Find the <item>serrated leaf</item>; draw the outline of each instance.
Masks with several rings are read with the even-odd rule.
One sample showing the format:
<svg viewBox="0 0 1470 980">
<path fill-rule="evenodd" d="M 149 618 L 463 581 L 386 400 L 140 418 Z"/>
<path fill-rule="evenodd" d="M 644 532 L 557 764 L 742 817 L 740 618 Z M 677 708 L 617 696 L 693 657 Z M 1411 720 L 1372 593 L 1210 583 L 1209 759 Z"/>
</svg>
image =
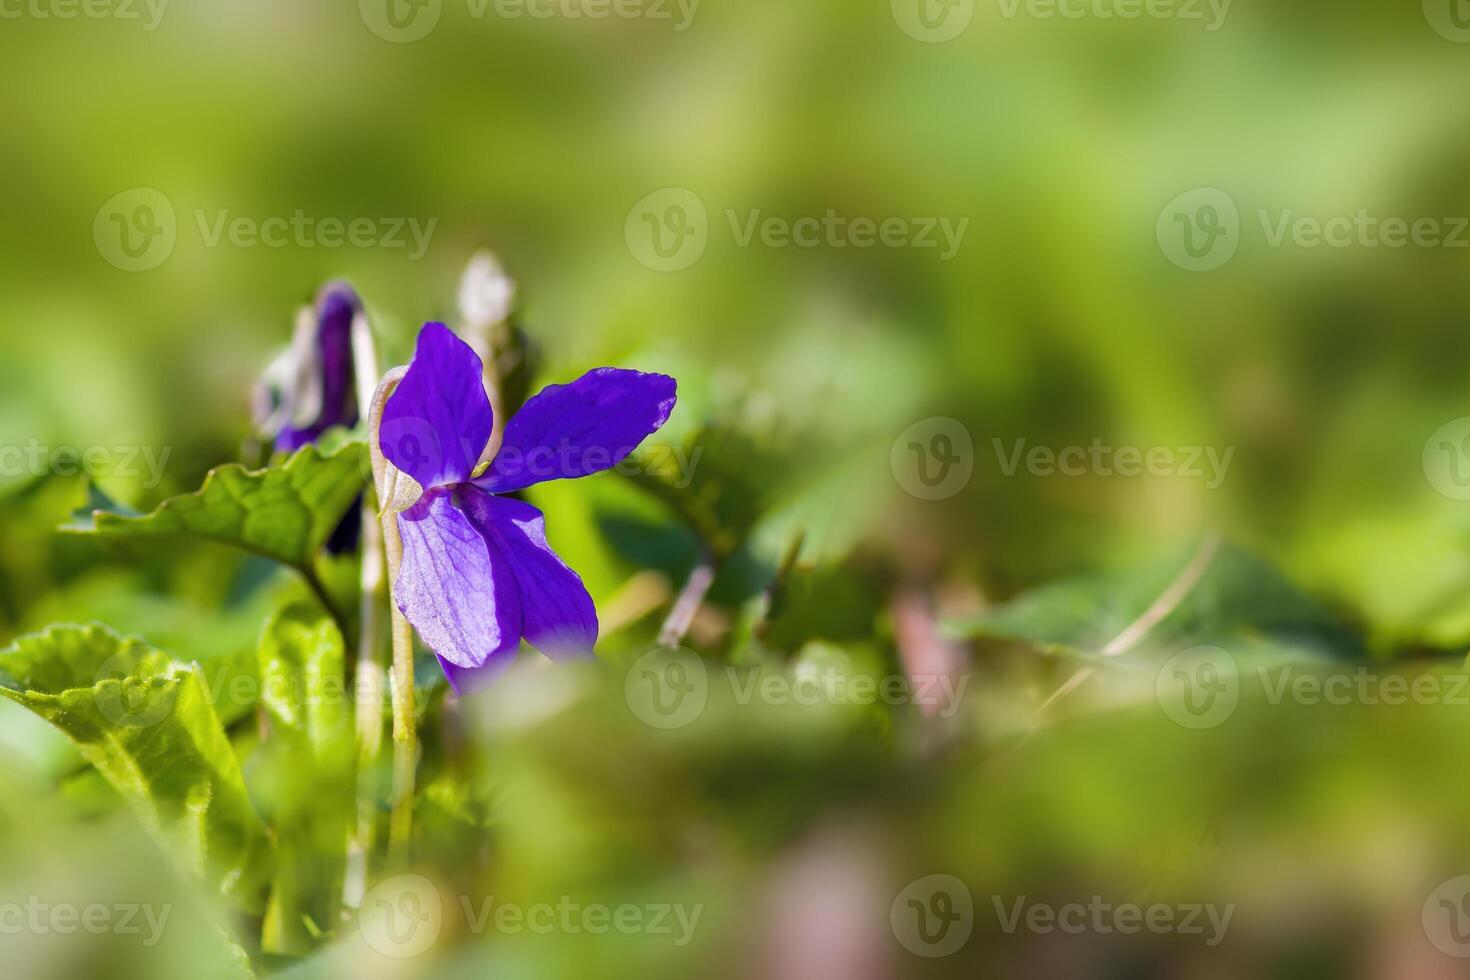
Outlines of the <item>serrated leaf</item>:
<svg viewBox="0 0 1470 980">
<path fill-rule="evenodd" d="M 334 924 L 339 909 L 345 847 L 353 812 L 353 740 L 344 684 L 345 643 L 333 620 L 314 605 L 296 603 L 272 616 L 262 632 L 258 651 L 263 703 L 273 730 L 264 766 L 271 770 L 271 806 L 281 854 L 263 929 L 262 947 L 269 953 L 302 955 L 317 946 L 317 934 Z"/>
<path fill-rule="evenodd" d="M 1345 657 L 1362 656 L 1361 642 L 1321 604 L 1298 591 L 1269 563 L 1235 546 L 1223 545 L 1195 583 L 1146 634 L 1147 646 L 1173 649 L 1245 638 Z M 947 624 L 946 632 L 955 637 L 1018 640 L 1053 649 L 1096 653 L 1134 624 L 1180 575 L 1193 556 L 1193 551 L 1122 572 L 1085 575 L 1044 586 L 977 616 Z"/>
<path fill-rule="evenodd" d="M 0 695 L 21 704 L 62 730 L 76 743 L 83 755 L 127 801 L 148 829 L 159 836 L 165 849 L 214 883 L 235 904 L 250 911 L 258 907 L 260 880 L 270 863 L 264 827 L 248 801 L 241 771 L 197 669 L 180 663 L 138 639 L 124 638 L 96 624 L 87 626 L 59 626 L 21 638 L 0 652 Z"/>
<path fill-rule="evenodd" d="M 92 533 L 111 538 L 188 537 L 214 541 L 251 551 L 298 568 L 306 569 L 363 489 L 362 444 L 349 443 L 330 455 L 323 455 L 315 446 L 307 446 L 280 463 L 253 472 L 236 463 L 211 470 L 199 491 L 167 499 L 148 515 L 132 517 L 104 511 L 94 511 Z"/>
</svg>

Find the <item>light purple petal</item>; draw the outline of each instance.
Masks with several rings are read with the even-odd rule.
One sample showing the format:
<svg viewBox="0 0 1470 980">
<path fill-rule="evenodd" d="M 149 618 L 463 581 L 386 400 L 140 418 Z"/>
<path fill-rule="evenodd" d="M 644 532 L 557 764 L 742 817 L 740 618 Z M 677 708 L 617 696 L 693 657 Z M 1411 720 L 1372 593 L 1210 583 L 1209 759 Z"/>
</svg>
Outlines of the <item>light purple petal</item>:
<svg viewBox="0 0 1470 980">
<path fill-rule="evenodd" d="M 494 493 L 514 491 L 543 481 L 584 476 L 614 467 L 668 419 L 676 400 L 676 381 L 669 376 L 602 367 L 589 372 L 567 385 L 550 385 L 528 401 L 507 423 L 502 445 L 487 473 L 475 484 Z"/>
<path fill-rule="evenodd" d="M 483 386 L 481 361 L 471 348 L 441 323 L 426 323 L 419 334 L 416 352 L 407 372 L 386 404 L 381 424 L 380 444 L 386 459 L 425 488 L 440 487 L 467 481 L 490 437 L 493 423 L 492 409 Z"/>
<path fill-rule="evenodd" d="M 544 516 L 537 508 L 517 500 L 495 496 L 467 487 L 460 491 L 466 513 L 490 544 L 498 576 L 503 569 L 513 574 L 519 598 L 522 636 L 546 656 L 558 661 L 591 656 L 599 628 L 595 606 L 579 576 L 559 558 L 546 542 Z"/>
<path fill-rule="evenodd" d="M 396 604 L 426 643 L 445 664 L 472 670 L 512 659 L 520 643 L 522 619 L 514 578 L 494 560 L 484 536 L 453 502 L 449 491 L 440 490 L 427 492 L 413 507 L 397 516 L 404 556 L 393 592 Z M 456 676 L 445 669 L 453 683 Z"/>
</svg>

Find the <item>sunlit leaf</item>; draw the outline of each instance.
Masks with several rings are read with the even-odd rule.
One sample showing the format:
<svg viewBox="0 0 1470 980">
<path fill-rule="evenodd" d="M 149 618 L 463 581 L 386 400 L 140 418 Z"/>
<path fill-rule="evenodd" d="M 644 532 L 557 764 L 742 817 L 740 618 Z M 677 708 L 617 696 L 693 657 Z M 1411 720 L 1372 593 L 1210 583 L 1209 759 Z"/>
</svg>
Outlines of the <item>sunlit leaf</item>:
<svg viewBox="0 0 1470 980">
<path fill-rule="evenodd" d="M 362 445 L 349 443 L 330 456 L 309 445 L 282 462 L 254 472 L 234 463 L 211 470 L 199 492 L 169 498 L 150 514 L 133 518 L 106 511 L 94 511 L 94 534 L 115 538 L 180 537 L 209 540 L 245 549 L 298 568 L 307 568 L 363 489 Z"/>
<path fill-rule="evenodd" d="M 121 637 L 100 625 L 66 626 L 23 637 L 0 653 L 0 695 L 25 706 L 65 732 L 172 853 L 216 883 L 231 900 L 244 908 L 255 908 L 260 880 L 268 871 L 270 861 L 264 829 L 246 795 L 242 774 L 196 667 L 184 665 L 139 640 Z"/>
<path fill-rule="evenodd" d="M 352 813 L 352 730 L 343 678 L 345 656 L 343 640 L 333 621 L 315 606 L 298 603 L 279 612 L 266 624 L 259 645 L 261 702 L 273 726 L 265 767 L 270 772 L 268 803 L 277 832 L 280 857 L 265 921 L 263 944 L 268 952 L 301 954 L 315 947 L 313 928 L 323 932 L 333 924 L 339 904 L 345 846 Z"/>
</svg>

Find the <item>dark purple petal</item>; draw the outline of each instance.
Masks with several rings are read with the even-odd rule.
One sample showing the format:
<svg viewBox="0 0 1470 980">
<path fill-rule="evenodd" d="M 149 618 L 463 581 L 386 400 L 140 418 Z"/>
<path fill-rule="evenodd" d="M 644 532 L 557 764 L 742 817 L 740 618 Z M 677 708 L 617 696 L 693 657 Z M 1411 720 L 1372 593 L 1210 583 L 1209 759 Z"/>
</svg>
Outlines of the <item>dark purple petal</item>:
<svg viewBox="0 0 1470 980">
<path fill-rule="evenodd" d="M 458 668 L 475 669 L 513 659 L 521 637 L 521 612 L 513 576 L 494 562 L 485 538 L 451 499 L 450 491 L 428 491 L 413 507 L 397 516 L 404 556 L 393 591 L 395 602 L 426 644 L 444 662 Z"/>
<path fill-rule="evenodd" d="M 440 487 L 467 481 L 490 437 L 493 420 L 492 409 L 483 386 L 481 361 L 471 348 L 441 323 L 428 323 L 422 328 L 412 362 L 384 409 L 379 442 L 386 459 L 425 488 Z"/>
<path fill-rule="evenodd" d="M 493 496 L 468 486 L 458 491 L 466 514 L 488 541 L 498 576 L 503 569 L 512 572 L 519 598 L 522 636 L 545 655 L 557 661 L 590 656 L 597 638 L 598 624 L 595 606 L 579 576 L 558 557 L 546 542 L 544 516 L 537 508 L 518 500 Z"/>
<path fill-rule="evenodd" d="M 507 424 L 501 448 L 485 475 L 475 484 L 492 493 L 514 491 L 543 481 L 584 476 L 614 467 L 668 419 L 676 400 L 676 382 L 669 376 L 620 369 L 602 368 L 593 370 L 567 385 L 549 385 L 525 404 Z"/>
<path fill-rule="evenodd" d="M 290 452 L 315 441 L 332 426 L 350 427 L 356 424 L 358 416 L 352 343 L 352 321 L 362 306 L 355 293 L 346 283 L 328 283 L 318 295 L 315 305 L 315 336 L 297 369 L 311 372 L 316 376 L 307 384 L 298 380 L 288 397 L 293 401 L 302 389 L 309 388 L 320 397 L 314 418 L 291 420 L 275 435 L 275 448 L 279 451 Z"/>
</svg>

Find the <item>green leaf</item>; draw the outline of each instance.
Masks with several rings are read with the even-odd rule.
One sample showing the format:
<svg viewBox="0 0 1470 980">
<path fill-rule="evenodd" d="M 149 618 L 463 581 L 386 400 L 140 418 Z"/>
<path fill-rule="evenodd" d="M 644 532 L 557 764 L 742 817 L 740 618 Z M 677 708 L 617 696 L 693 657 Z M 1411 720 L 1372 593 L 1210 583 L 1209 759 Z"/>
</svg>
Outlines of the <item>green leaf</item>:
<svg viewBox="0 0 1470 980">
<path fill-rule="evenodd" d="M 353 736 L 344 683 L 344 640 L 332 619 L 312 604 L 296 603 L 278 612 L 264 627 L 259 646 L 259 671 L 262 683 L 261 701 L 271 721 L 272 733 L 261 768 L 268 773 L 268 807 L 277 832 L 280 857 L 264 924 L 262 946 L 268 953 L 302 955 L 316 947 L 318 936 L 335 924 L 339 910 L 345 848 L 353 814 Z"/>
<path fill-rule="evenodd" d="M 314 557 L 363 489 L 362 445 L 349 443 L 330 455 L 323 455 L 315 446 L 306 446 L 284 461 L 254 472 L 234 463 L 211 470 L 199 491 L 167 499 L 148 515 L 133 517 L 102 510 L 94 511 L 92 532 L 110 538 L 189 537 L 214 541 L 251 551 L 303 570 L 310 567 Z"/>
<path fill-rule="evenodd" d="M 1236 639 L 1269 640 L 1274 644 L 1345 657 L 1362 656 L 1361 642 L 1322 605 L 1298 591 L 1269 563 L 1228 543 L 1215 552 L 1195 583 L 1147 631 L 1139 645 L 1162 649 L 1214 643 L 1225 645 Z M 1056 652 L 1098 653 L 1137 621 L 1178 581 L 1198 554 L 1194 550 L 1123 572 L 1092 574 L 1046 585 L 977 616 L 947 624 L 947 632 L 954 637 L 1018 640 Z"/>
<path fill-rule="evenodd" d="M 138 639 L 124 638 L 96 624 L 57 626 L 22 638 L 0 652 L 0 695 L 26 707 L 68 734 L 85 757 L 129 803 L 147 828 L 161 838 L 165 849 L 214 883 L 233 903 L 250 910 L 257 908 L 260 879 L 270 864 L 265 830 L 248 799 L 241 771 L 196 667 L 184 665 Z"/>
<path fill-rule="evenodd" d="M 681 446 L 649 445 L 636 453 L 631 471 L 617 470 L 639 487 L 663 502 L 721 558 L 734 554 L 763 515 L 783 493 L 799 466 L 809 466 L 812 455 L 790 437 L 746 431 L 733 424 L 711 424 L 692 433 Z"/>
</svg>

